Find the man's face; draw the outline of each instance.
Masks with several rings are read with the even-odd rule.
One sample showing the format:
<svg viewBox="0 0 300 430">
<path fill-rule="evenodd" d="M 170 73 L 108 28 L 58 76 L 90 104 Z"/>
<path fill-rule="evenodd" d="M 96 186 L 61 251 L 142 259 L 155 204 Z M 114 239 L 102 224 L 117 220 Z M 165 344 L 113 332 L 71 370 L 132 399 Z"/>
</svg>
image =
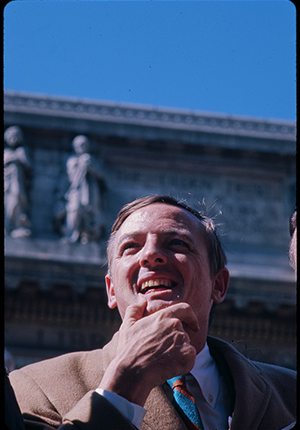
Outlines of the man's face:
<svg viewBox="0 0 300 430">
<path fill-rule="evenodd" d="M 222 302 L 227 291 L 228 277 L 227 269 L 222 269 L 216 277 L 211 278 L 207 250 L 204 238 L 204 228 L 198 219 L 193 215 L 181 208 L 163 203 L 153 203 L 134 212 L 125 220 L 116 234 L 114 245 L 111 272 L 106 278 L 109 306 L 114 309 L 117 305 L 122 319 L 128 305 L 136 303 L 140 295 L 147 299 L 146 315 L 154 313 L 158 310 L 179 302 L 186 302 L 191 306 L 198 318 L 199 324 L 207 328 L 209 313 L 213 302 Z"/>
</svg>

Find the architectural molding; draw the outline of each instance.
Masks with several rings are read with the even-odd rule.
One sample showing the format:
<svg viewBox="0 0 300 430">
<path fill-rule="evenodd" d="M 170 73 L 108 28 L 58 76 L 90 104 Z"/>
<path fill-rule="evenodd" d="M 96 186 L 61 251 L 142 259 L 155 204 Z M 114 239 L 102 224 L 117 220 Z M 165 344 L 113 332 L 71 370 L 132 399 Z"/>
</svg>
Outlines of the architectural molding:
<svg viewBox="0 0 300 430">
<path fill-rule="evenodd" d="M 23 93 L 4 91 L 4 115 L 5 121 L 9 120 L 11 114 L 34 114 L 35 118 L 40 117 L 50 117 L 64 120 L 65 127 L 69 127 L 66 121 L 75 119 L 101 125 L 102 132 L 109 134 L 115 133 L 121 136 L 131 135 L 139 138 L 142 137 L 167 139 L 171 138 L 200 145 L 199 135 L 204 134 L 221 135 L 231 137 L 237 137 L 262 139 L 270 142 L 267 149 L 264 143 L 263 148 L 271 152 L 278 149 L 277 145 L 274 145 L 274 141 L 285 141 L 285 146 L 280 148 L 283 153 L 291 154 L 295 152 L 296 127 L 293 122 L 280 120 L 246 117 L 176 109 L 102 101 L 86 100 L 37 94 Z M 212 145 L 222 146 L 221 142 L 216 141 Z M 118 130 L 110 128 L 114 123 Z M 232 142 L 234 146 L 239 144 L 236 142 Z M 83 122 L 80 127 L 85 127 Z M 175 134 L 169 134 L 172 130 Z M 259 151 L 259 146 L 255 146 Z"/>
</svg>

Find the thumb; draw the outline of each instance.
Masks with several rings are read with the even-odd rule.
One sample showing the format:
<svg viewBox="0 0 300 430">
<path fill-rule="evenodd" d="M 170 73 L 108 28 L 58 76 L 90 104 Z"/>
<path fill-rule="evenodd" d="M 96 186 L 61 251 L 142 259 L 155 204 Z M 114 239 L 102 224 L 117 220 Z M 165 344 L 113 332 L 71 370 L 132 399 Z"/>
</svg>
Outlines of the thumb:
<svg viewBox="0 0 300 430">
<path fill-rule="evenodd" d="M 140 298 L 137 303 L 134 304 L 127 307 L 121 328 L 123 327 L 127 327 L 132 326 L 135 322 L 139 320 L 143 317 L 145 309 L 147 305 L 147 300 L 143 298 Z"/>
</svg>

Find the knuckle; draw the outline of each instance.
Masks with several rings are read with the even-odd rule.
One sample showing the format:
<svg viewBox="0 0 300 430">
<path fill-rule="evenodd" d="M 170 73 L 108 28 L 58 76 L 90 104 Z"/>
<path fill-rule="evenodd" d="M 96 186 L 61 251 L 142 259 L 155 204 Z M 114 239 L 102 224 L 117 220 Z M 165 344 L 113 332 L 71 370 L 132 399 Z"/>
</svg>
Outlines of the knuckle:
<svg viewBox="0 0 300 430">
<path fill-rule="evenodd" d="M 172 318 L 170 321 L 171 325 L 171 327 L 175 329 L 176 330 L 182 331 L 183 329 L 183 328 L 182 324 L 180 320 L 176 318 Z"/>
</svg>

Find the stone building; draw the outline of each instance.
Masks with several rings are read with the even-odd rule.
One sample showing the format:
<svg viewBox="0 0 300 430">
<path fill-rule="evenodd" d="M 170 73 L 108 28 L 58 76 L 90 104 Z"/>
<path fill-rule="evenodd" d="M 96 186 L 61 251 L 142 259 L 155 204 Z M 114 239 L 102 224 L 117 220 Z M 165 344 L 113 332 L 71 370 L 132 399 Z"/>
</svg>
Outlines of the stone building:
<svg viewBox="0 0 300 430">
<path fill-rule="evenodd" d="M 4 93 L 4 129 L 17 125 L 22 132 L 30 166 L 30 174 L 27 185 L 28 197 L 27 234 L 16 234 L 6 231 L 5 250 L 5 346 L 13 356 L 17 367 L 35 361 L 70 351 L 98 348 L 108 341 L 121 322 L 117 311 L 108 309 L 104 281 L 106 266 L 105 248 L 110 228 L 120 208 L 129 201 L 148 194 L 169 194 L 186 200 L 191 206 L 198 207 L 204 197 L 219 227 L 227 255 L 231 278 L 226 301 L 217 307 L 210 334 L 234 343 L 239 350 L 251 358 L 295 368 L 295 275 L 288 261 L 289 231 L 288 222 L 295 205 L 295 126 L 292 122 L 231 116 L 182 110 L 9 92 Z M 89 147 L 84 156 L 97 165 L 101 215 L 101 227 L 93 238 L 82 226 L 72 237 L 66 233 L 71 209 L 86 222 L 92 203 L 84 207 L 68 204 L 71 187 L 76 181 L 68 176 L 67 160 L 78 164 L 72 143 L 77 136 L 87 136 Z"/>
</svg>

